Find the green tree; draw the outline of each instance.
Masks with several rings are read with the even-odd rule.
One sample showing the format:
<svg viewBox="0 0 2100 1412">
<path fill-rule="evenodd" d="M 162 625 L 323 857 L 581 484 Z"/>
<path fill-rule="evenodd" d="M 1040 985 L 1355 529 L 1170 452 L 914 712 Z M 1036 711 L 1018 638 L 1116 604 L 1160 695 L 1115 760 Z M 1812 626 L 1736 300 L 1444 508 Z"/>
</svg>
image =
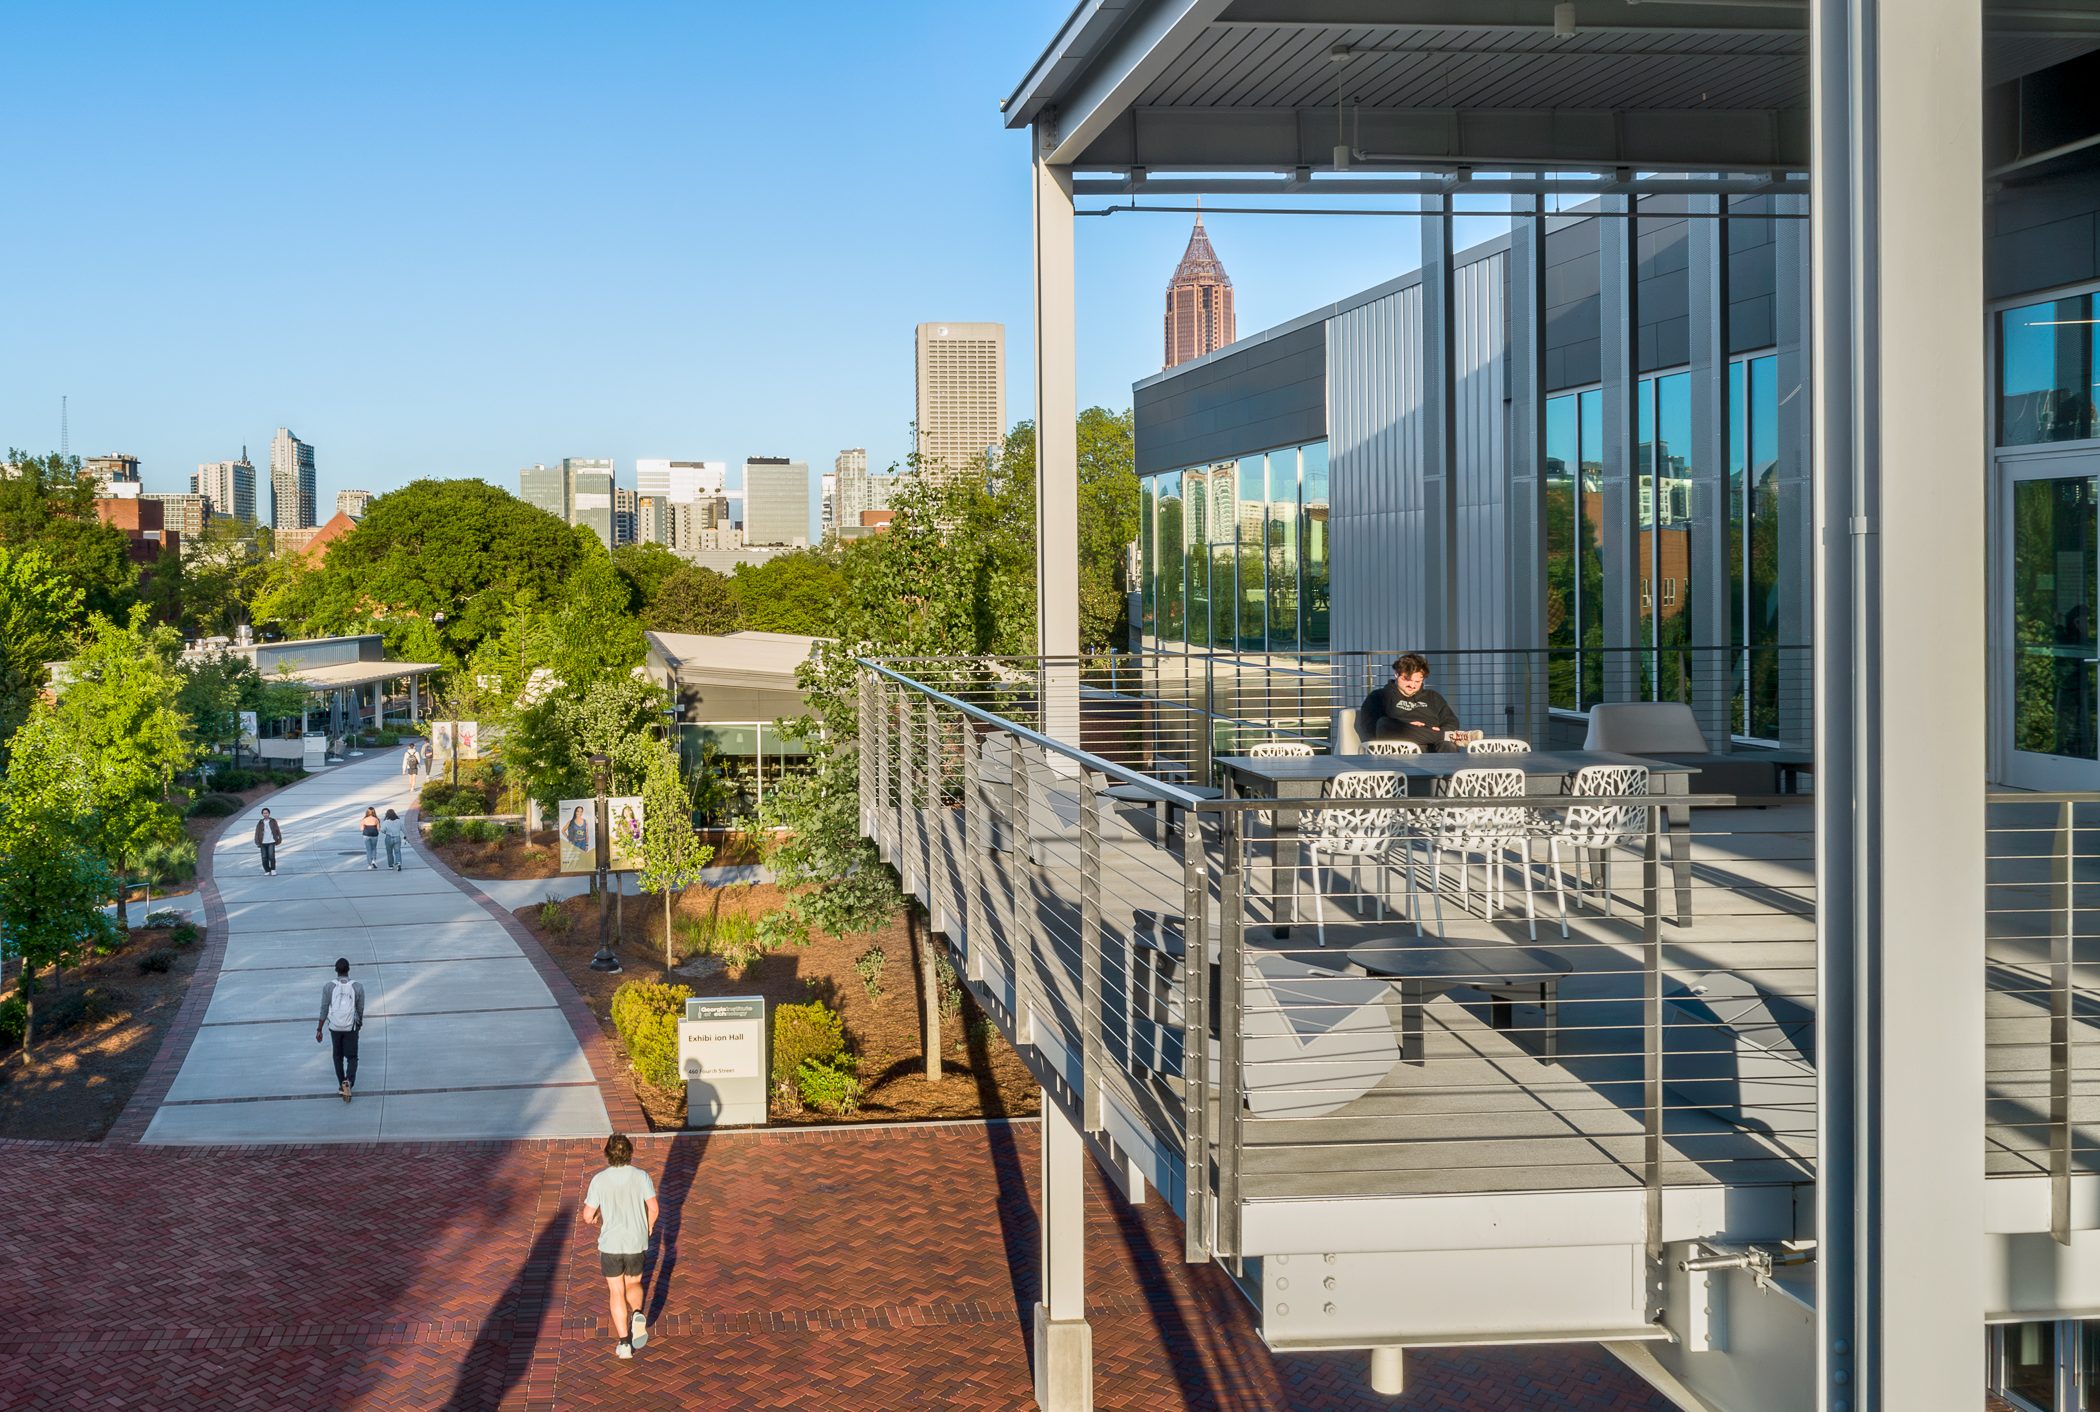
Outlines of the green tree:
<svg viewBox="0 0 2100 1412">
<path fill-rule="evenodd" d="M 46 664 L 65 655 L 70 625 L 79 617 L 83 592 L 58 573 L 47 555 L 35 548 L 12 549 L 0 544 L 0 767 L 7 762 L 9 739 L 28 716 L 30 706 L 48 678 Z"/>
<path fill-rule="evenodd" d="M 96 515 L 92 482 L 80 480 L 78 459 L 54 454 L 35 458 L 20 450 L 8 450 L 6 457 L 10 472 L 0 479 L 0 546 L 17 550 L 38 549 L 48 558 L 54 572 L 81 595 L 82 611 L 119 617 L 134 599 L 138 573 L 129 558 L 128 536 L 115 526 L 102 523 Z M 79 627 L 79 618 L 68 626 Z"/>
<path fill-rule="evenodd" d="M 519 712 L 504 745 L 505 757 L 524 781 L 532 799 L 551 813 L 560 799 L 589 795 L 594 785 L 589 756 L 602 753 L 610 758 L 614 793 L 635 792 L 646 777 L 651 758 L 658 750 L 652 734 L 661 719 L 662 693 L 655 685 L 623 673 L 600 675 L 579 691 L 565 684 Z"/>
<path fill-rule="evenodd" d="M 838 552 L 812 549 L 781 554 L 762 563 L 738 565 L 731 581 L 740 626 L 750 630 L 823 636 L 835 633 L 840 603 L 846 591 L 846 578 Z"/>
<path fill-rule="evenodd" d="M 226 516 L 215 516 L 200 534 L 183 538 L 181 555 L 158 563 L 142 591 L 158 620 L 196 636 L 233 636 L 242 624 L 252 622 L 255 602 L 265 586 L 269 530 Z"/>
<path fill-rule="evenodd" d="M 248 659 L 228 653 L 205 653 L 182 656 L 174 663 L 181 682 L 177 702 L 186 721 L 189 736 L 197 745 L 214 747 L 233 743 L 239 735 L 239 712 L 257 707 L 264 686 L 258 671 Z"/>
<path fill-rule="evenodd" d="M 91 805 L 86 838 L 96 853 L 122 879 L 129 863 L 148 845 L 180 836 L 179 820 L 166 801 L 175 775 L 192 761 L 196 752 L 182 702 L 185 675 L 175 666 L 181 640 L 171 629 L 151 627 L 144 606 L 135 606 L 125 627 L 96 617 L 79 652 L 71 661 L 52 717 L 67 746 L 67 756 L 82 761 Z M 117 891 L 118 925 L 128 930 L 128 915 L 122 886 Z"/>
<path fill-rule="evenodd" d="M 713 858 L 714 849 L 701 841 L 692 821 L 694 796 L 676 750 L 668 747 L 654 751 L 649 760 L 642 788 L 644 812 L 642 849 L 644 865 L 638 880 L 643 891 L 662 894 L 664 905 L 664 941 L 666 970 L 675 963 L 671 926 L 673 892 L 682 890 L 701 880 L 702 871 Z"/>
<path fill-rule="evenodd" d="M 1086 409 L 1077 420 L 1079 579 L 1081 647 L 1085 652 L 1121 647 L 1128 642 L 1128 547 L 1138 535 L 1139 493 L 1134 467 L 1134 420 L 1131 411 L 1116 413 L 1097 406 Z M 1035 520 L 1036 428 L 1032 422 L 1021 422 L 1007 437 L 998 463 L 998 494 L 1013 515 L 1024 517 L 1032 543 Z"/>
<path fill-rule="evenodd" d="M 630 590 L 630 609 L 638 615 L 656 598 L 662 586 L 685 562 L 660 543 L 619 545 L 610 552 L 614 567 Z"/>
<path fill-rule="evenodd" d="M 17 985 L 27 1011 L 22 1046 L 26 1053 L 34 1043 L 35 997 L 39 975 L 47 967 L 70 965 L 112 939 L 113 928 L 101 905 L 115 886 L 115 878 L 84 836 L 94 805 L 89 786 L 89 763 L 74 753 L 74 744 L 49 707 L 39 704 L 19 731 L 17 754 L 0 783 L 0 933 L 20 960 Z"/>
<path fill-rule="evenodd" d="M 642 624 L 647 630 L 678 633 L 723 634 L 737 631 L 742 624 L 732 579 L 714 570 L 681 562 L 660 584 L 642 612 Z"/>
</svg>

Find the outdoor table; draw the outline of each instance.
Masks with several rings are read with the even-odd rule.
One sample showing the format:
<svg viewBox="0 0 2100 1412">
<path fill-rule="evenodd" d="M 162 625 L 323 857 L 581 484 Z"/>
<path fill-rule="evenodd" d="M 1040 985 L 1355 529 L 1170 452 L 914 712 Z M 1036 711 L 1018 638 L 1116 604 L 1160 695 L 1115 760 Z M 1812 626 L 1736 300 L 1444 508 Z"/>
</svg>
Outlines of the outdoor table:
<svg viewBox="0 0 2100 1412">
<path fill-rule="evenodd" d="M 1349 961 L 1369 975 L 1391 980 L 1400 993 L 1402 1010 L 1401 1047 L 1403 1062 L 1424 1063 L 1422 1010 L 1428 1001 L 1455 988 L 1474 988 L 1491 996 L 1491 1026 L 1498 1031 L 1511 1029 L 1513 1001 L 1536 999 L 1544 1011 L 1542 1062 L 1557 1063 L 1557 1009 L 1559 981 L 1573 969 L 1568 959 L 1536 948 L 1490 942 L 1463 944 L 1395 935 L 1357 943 L 1343 953 Z"/>
<path fill-rule="evenodd" d="M 1436 780 L 1468 768 L 1523 769 L 1530 795 L 1559 795 L 1564 781 L 1588 765 L 1635 765 L 1648 769 L 1652 795 L 1688 795 L 1696 765 L 1589 749 L 1538 751 L 1473 756 L 1462 752 L 1439 752 L 1416 755 L 1317 755 L 1285 757 L 1220 756 L 1217 760 L 1228 798 L 1252 796 L 1283 800 L 1320 798 L 1333 777 L 1348 771 L 1385 770 L 1416 780 Z M 1668 840 L 1666 854 L 1676 888 L 1676 923 L 1689 926 L 1691 911 L 1690 804 L 1665 804 Z M 1280 931 L 1290 926 L 1298 884 L 1298 812 L 1281 808 L 1274 813 L 1274 857 L 1276 870 L 1291 879 L 1289 887 L 1276 889 L 1274 920 Z"/>
</svg>

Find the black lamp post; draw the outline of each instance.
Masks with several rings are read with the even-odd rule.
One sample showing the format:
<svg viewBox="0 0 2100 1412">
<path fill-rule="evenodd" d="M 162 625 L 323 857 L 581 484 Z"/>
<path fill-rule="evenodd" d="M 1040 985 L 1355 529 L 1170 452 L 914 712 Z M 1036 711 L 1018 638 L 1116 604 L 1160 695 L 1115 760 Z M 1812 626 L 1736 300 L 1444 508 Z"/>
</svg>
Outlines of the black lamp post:
<svg viewBox="0 0 2100 1412">
<path fill-rule="evenodd" d="M 609 758 L 600 752 L 588 757 L 594 776 L 596 835 L 596 879 L 600 900 L 600 942 L 598 950 L 589 963 L 591 969 L 603 972 L 617 973 L 623 969 L 610 944 L 608 899 L 606 886 L 610 860 L 607 830 L 607 797 L 609 785 Z"/>
</svg>

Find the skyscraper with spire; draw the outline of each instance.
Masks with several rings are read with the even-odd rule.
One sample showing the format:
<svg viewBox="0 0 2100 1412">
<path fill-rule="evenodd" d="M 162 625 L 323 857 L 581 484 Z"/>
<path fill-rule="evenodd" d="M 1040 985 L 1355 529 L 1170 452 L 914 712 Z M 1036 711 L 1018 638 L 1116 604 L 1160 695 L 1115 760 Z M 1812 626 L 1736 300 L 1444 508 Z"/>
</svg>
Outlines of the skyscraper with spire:
<svg viewBox="0 0 2100 1412">
<path fill-rule="evenodd" d="M 1164 366 L 1168 368 L 1201 357 L 1235 340 L 1233 286 L 1209 240 L 1199 211 L 1186 249 L 1167 289 L 1164 325 Z"/>
</svg>

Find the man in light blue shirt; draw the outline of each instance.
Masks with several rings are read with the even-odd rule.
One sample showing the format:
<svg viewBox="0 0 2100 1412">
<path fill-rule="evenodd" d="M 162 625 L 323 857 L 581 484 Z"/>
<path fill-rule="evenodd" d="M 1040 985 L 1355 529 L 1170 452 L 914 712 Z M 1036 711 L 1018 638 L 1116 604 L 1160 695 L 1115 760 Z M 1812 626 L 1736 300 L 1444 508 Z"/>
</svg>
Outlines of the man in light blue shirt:
<svg viewBox="0 0 2100 1412">
<path fill-rule="evenodd" d="M 603 1150 L 609 1166 L 591 1178 L 582 1213 L 584 1223 L 600 1227 L 598 1243 L 602 1274 L 606 1277 L 618 1358 L 628 1359 L 647 1342 L 642 1276 L 649 1240 L 660 1211 L 655 1189 L 647 1173 L 631 1165 L 632 1143 L 626 1135 L 616 1132 L 607 1139 Z"/>
</svg>

